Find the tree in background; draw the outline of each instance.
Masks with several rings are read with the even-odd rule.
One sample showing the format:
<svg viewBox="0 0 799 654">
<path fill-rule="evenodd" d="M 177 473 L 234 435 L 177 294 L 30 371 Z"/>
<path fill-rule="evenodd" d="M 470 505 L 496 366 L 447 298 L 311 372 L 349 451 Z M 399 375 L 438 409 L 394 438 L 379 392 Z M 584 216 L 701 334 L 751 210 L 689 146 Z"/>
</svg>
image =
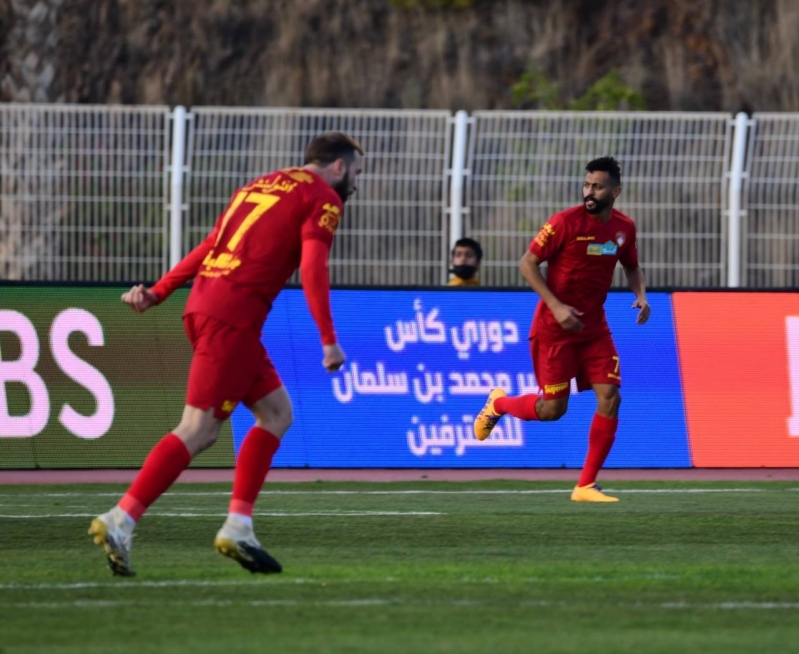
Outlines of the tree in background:
<svg viewBox="0 0 799 654">
<path fill-rule="evenodd" d="M 587 111 L 642 110 L 646 109 L 646 103 L 642 94 L 629 86 L 624 82 L 618 69 L 613 69 L 595 82 L 580 96 L 564 104 L 560 100 L 559 84 L 550 80 L 539 68 L 531 67 L 511 88 L 512 101 L 515 107 L 522 109 L 562 110 L 562 109 Z"/>
</svg>

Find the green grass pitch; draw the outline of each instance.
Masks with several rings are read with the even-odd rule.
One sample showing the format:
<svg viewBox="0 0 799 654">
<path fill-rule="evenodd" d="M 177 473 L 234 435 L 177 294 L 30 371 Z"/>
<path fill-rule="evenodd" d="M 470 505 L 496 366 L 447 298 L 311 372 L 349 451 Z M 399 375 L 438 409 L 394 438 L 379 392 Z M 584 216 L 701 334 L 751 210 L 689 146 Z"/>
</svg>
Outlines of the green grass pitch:
<svg viewBox="0 0 799 654">
<path fill-rule="evenodd" d="M 268 484 L 257 505 L 256 532 L 264 545 L 284 566 L 283 575 L 253 576 L 215 553 L 211 542 L 226 513 L 228 485 L 180 484 L 158 502 L 139 524 L 133 550 L 134 579 L 113 578 L 86 532 L 91 518 L 114 504 L 123 486 L 0 486 L 0 654 L 60 653 L 381 652 L 448 652 L 711 653 L 799 651 L 799 486 L 789 483 L 607 483 L 622 500 L 617 504 L 574 504 L 567 483 L 496 482 L 336 483 Z"/>
</svg>

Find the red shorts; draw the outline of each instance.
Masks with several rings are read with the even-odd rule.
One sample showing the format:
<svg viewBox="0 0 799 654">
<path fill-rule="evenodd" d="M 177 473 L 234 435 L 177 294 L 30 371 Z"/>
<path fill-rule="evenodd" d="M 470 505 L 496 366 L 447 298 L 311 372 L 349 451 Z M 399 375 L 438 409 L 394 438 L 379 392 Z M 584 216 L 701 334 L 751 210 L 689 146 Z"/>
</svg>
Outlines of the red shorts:
<svg viewBox="0 0 799 654">
<path fill-rule="evenodd" d="M 194 351 L 189 371 L 186 404 L 204 410 L 213 407 L 215 417 L 222 420 L 228 418 L 240 401 L 249 406 L 283 385 L 280 378 L 260 340 L 260 334 L 255 330 L 242 330 L 208 316 L 194 313 L 184 316 L 184 327 Z"/>
<path fill-rule="evenodd" d="M 611 334 L 605 331 L 593 339 L 586 341 L 574 339 L 550 339 L 546 337 L 535 336 L 530 339 L 530 349 L 536 378 L 545 400 L 569 396 L 571 379 L 576 378 L 578 391 L 588 390 L 594 384 L 606 383 L 621 386 L 620 361 Z"/>
</svg>

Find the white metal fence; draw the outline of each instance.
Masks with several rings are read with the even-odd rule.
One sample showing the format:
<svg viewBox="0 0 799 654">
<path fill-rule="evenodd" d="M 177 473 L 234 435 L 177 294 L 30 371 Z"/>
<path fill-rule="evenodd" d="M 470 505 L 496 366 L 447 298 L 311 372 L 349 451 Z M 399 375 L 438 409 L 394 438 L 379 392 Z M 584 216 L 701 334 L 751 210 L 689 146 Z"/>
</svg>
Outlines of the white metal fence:
<svg viewBox="0 0 799 654">
<path fill-rule="evenodd" d="M 237 186 L 276 168 L 302 164 L 304 147 L 315 135 L 329 130 L 343 131 L 357 139 L 368 154 L 368 163 L 359 179 L 359 191 L 349 203 L 337 235 L 330 262 L 332 284 L 408 284 L 433 285 L 441 283 L 447 251 L 446 196 L 446 175 L 451 149 L 448 111 L 357 111 L 349 110 L 201 108 L 193 110 L 189 130 L 185 203 L 189 206 L 184 223 L 184 253 L 205 237 Z"/>
<path fill-rule="evenodd" d="M 590 158 L 611 153 L 622 162 L 624 192 L 618 206 L 638 222 L 640 255 L 652 287 L 799 286 L 799 230 L 797 176 L 799 169 L 799 114 L 757 114 L 750 120 L 725 114 L 540 112 L 466 112 L 418 111 L 284 109 L 180 108 L 46 105 L 0 105 L 0 276 L 9 279 L 126 281 L 155 280 L 204 236 L 236 187 L 269 170 L 302 163 L 302 150 L 313 135 L 336 128 L 359 138 L 368 156 L 357 197 L 348 206 L 332 252 L 331 277 L 335 284 L 434 285 L 445 282 L 449 248 L 461 234 L 477 238 L 484 246 L 483 280 L 486 285 L 520 286 L 516 263 L 547 216 L 579 202 L 583 167 Z"/>
<path fill-rule="evenodd" d="M 799 114 L 756 114 L 749 131 L 748 157 L 743 179 L 744 196 L 743 203 L 744 211 L 741 222 L 741 236 L 742 286 L 765 287 L 799 287 Z"/>
<path fill-rule="evenodd" d="M 130 107 L 0 104 L 0 275 L 6 279 L 60 280 L 88 280 L 155 279 L 163 273 L 168 261 L 165 247 L 169 229 L 164 205 L 167 174 L 166 166 L 171 148 L 167 107 Z"/>
<path fill-rule="evenodd" d="M 581 181 L 586 163 L 597 156 L 613 155 L 622 163 L 623 192 L 615 206 L 635 219 L 639 236 L 639 254 L 651 286 L 722 286 L 725 282 L 726 238 L 722 214 L 726 207 L 725 174 L 729 167 L 732 128 L 728 114 L 621 113 L 595 112 L 475 112 L 469 148 L 466 204 L 470 210 L 465 229 L 492 255 L 483 265 L 486 284 L 504 286 L 525 284 L 518 273 L 518 261 L 533 237 L 551 214 L 581 203 Z M 619 273 L 615 281 L 623 283 Z"/>
</svg>

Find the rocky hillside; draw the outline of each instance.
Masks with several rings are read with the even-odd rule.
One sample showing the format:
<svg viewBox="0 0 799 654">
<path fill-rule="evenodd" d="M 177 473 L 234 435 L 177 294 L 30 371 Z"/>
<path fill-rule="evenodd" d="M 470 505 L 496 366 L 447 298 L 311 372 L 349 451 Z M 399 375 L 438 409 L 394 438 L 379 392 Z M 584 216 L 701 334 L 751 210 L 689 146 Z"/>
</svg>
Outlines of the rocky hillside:
<svg viewBox="0 0 799 654">
<path fill-rule="evenodd" d="M 477 0 L 466 9 L 402 9 L 388 0 L 0 0 L 0 101 L 104 103 L 441 108 L 487 109 L 513 107 L 510 87 L 532 65 L 557 83 L 563 103 L 578 96 L 608 70 L 618 68 L 625 83 L 643 94 L 649 110 L 799 110 L 799 3 L 795 0 L 625 0 Z"/>
</svg>

